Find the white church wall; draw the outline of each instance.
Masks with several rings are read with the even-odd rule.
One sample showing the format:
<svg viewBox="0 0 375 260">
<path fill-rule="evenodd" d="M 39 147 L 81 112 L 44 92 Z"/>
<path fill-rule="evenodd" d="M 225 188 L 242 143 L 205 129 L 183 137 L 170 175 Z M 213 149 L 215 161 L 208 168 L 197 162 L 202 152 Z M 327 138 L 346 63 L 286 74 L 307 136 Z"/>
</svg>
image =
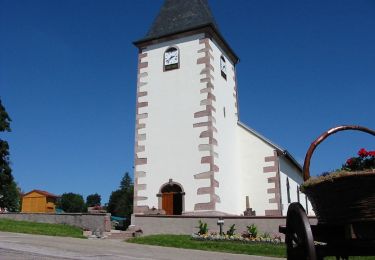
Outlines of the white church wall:
<svg viewBox="0 0 375 260">
<path fill-rule="evenodd" d="M 240 167 L 239 171 L 240 171 L 241 184 L 240 188 L 241 192 L 239 197 L 242 207 L 242 211 L 245 211 L 246 196 L 249 196 L 250 207 L 255 210 L 257 216 L 264 216 L 268 210 L 277 210 L 277 203 L 270 203 L 269 200 L 274 198 L 274 195 L 267 192 L 270 189 L 275 188 L 275 184 L 267 182 L 269 178 L 275 176 L 275 173 L 271 172 L 267 173 L 264 172 L 264 167 L 271 167 L 273 163 L 265 162 L 265 158 L 274 155 L 274 148 L 247 130 L 239 124 L 237 128 L 238 138 L 237 142 L 239 149 L 237 150 L 238 162 Z"/>
<path fill-rule="evenodd" d="M 198 172 L 207 171 L 207 165 L 201 165 L 201 154 L 196 152 L 199 145 L 199 131 L 193 128 L 193 124 L 198 121 L 193 117 L 194 112 L 199 111 L 200 89 L 200 82 L 199 78 L 200 68 L 196 65 L 197 57 L 197 52 L 200 48 L 199 39 L 204 35 L 197 35 L 153 45 L 146 48 L 142 53 L 147 53 L 147 57 L 143 60 L 148 63 L 148 67 L 139 72 L 148 74 L 146 78 L 147 84 L 143 90 L 148 92 L 147 97 L 138 101 L 147 100 L 148 104 L 140 113 L 148 113 L 148 117 L 144 121 L 146 128 L 142 129 L 138 134 L 145 134 L 143 144 L 146 150 L 138 153 L 138 157 L 147 158 L 147 164 L 136 166 L 136 171 L 146 171 L 146 177 L 142 179 L 142 183 L 146 185 L 146 189 L 138 191 L 138 196 L 145 197 L 148 199 L 137 204 L 158 208 L 158 199 L 156 195 L 159 191 L 160 187 L 170 179 L 181 184 L 185 192 L 185 211 L 193 211 L 195 202 L 202 198 L 197 197 L 198 184 L 194 180 L 193 175 Z M 171 46 L 178 47 L 180 54 L 180 69 L 163 72 L 164 51 Z"/>
<path fill-rule="evenodd" d="M 301 193 L 298 188 L 303 181 L 300 170 L 290 163 L 283 155 L 280 159 L 280 182 L 281 186 L 283 215 L 286 215 L 288 207 L 290 203 L 300 201 L 302 205 L 304 204 L 302 198 Z M 289 194 L 290 202 L 288 202 L 287 178 L 289 183 Z M 297 198 L 299 193 L 299 199 Z M 298 194 L 296 193 L 298 189 Z"/>
<path fill-rule="evenodd" d="M 299 188 L 303 181 L 301 170 L 296 167 L 292 162 L 283 155 L 280 159 L 280 178 L 282 198 L 283 211 L 283 215 L 287 214 L 288 207 L 291 203 L 296 202 L 300 202 L 303 207 L 307 210 L 309 215 L 315 215 L 312 209 L 310 202 L 306 199 L 305 194 L 299 191 Z M 287 178 L 289 182 L 290 202 L 288 202 Z"/>
<path fill-rule="evenodd" d="M 215 105 L 216 111 L 215 115 L 217 132 L 216 137 L 218 142 L 217 151 L 218 155 L 217 162 L 220 171 L 215 176 L 220 186 L 216 189 L 221 201 L 216 206 L 216 210 L 230 214 L 239 214 L 242 209 L 240 201 L 237 199 L 240 194 L 240 189 L 238 188 L 241 182 L 237 169 L 236 158 L 236 127 L 237 123 L 236 108 L 235 106 L 236 100 L 233 96 L 233 91 L 235 84 L 234 65 L 215 41 L 210 41 L 210 44 L 214 52 L 212 52 L 214 59 L 212 63 L 215 69 L 213 74 L 214 78 L 213 82 L 214 86 L 214 92 L 216 99 Z M 226 79 L 221 75 L 220 62 L 221 55 L 225 57 L 226 63 Z"/>
<path fill-rule="evenodd" d="M 177 8 L 173 15 L 168 11 L 172 6 L 177 7 L 182 3 L 167 1 L 146 37 L 134 44 L 139 48 L 136 117 L 134 191 L 134 213 L 150 213 L 149 208 L 163 208 L 170 214 L 180 214 L 180 203 L 171 203 L 183 195 L 183 214 L 195 214 L 214 215 L 220 212 L 231 214 L 240 215 L 246 210 L 246 197 L 249 196 L 250 206 L 257 216 L 272 216 L 281 215 L 283 211 L 282 205 L 287 205 L 285 193 L 286 179 L 290 178 L 292 200 L 296 200 L 297 193 L 293 193 L 300 181 L 297 175 L 297 171 L 290 162 L 279 157 L 281 149 L 238 121 L 238 107 L 235 62 L 239 60 L 219 34 L 214 33 L 217 28 L 203 24 L 186 29 L 183 21 L 176 21 L 175 25 L 181 29 L 169 28 L 163 24 L 172 18 L 177 20 L 189 14 L 192 23 L 198 22 L 188 9 Z M 184 193 L 165 194 L 161 200 L 160 190 L 167 182 L 181 185 Z M 209 14 L 207 3 L 190 1 L 192 10 L 204 10 L 199 16 Z M 168 53 L 170 64 L 164 66 L 164 53 L 171 47 L 177 48 L 179 55 L 178 64 L 173 61 L 176 49 L 170 49 Z M 300 200 L 304 197 L 301 193 Z"/>
</svg>

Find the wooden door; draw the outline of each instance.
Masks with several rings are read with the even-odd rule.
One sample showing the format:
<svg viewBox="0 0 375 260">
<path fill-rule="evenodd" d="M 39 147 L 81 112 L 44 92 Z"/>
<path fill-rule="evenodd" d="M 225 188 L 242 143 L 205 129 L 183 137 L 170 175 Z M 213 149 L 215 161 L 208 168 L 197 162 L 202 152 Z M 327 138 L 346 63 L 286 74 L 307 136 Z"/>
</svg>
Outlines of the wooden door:
<svg viewBox="0 0 375 260">
<path fill-rule="evenodd" d="M 169 215 L 173 215 L 173 193 L 162 193 L 162 209 L 165 210 L 166 214 Z"/>
</svg>

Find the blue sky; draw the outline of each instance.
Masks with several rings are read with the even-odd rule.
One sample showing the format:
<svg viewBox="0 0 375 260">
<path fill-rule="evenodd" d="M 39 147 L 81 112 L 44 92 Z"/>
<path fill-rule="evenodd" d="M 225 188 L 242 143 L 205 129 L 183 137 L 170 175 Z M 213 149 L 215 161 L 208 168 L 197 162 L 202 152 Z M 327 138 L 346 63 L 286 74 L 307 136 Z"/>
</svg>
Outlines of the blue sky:
<svg viewBox="0 0 375 260">
<path fill-rule="evenodd" d="M 89 0 L 0 0 L 0 96 L 13 121 L 11 133 L 1 133 L 1 137 L 9 141 L 13 173 L 22 190 L 41 189 L 54 193 L 75 192 L 86 196 L 96 192 L 101 194 L 103 203 L 107 201 L 111 192 L 117 188 L 125 171 L 133 172 L 135 104 L 137 49 L 131 44 L 145 35 L 162 4 L 163 0 L 113 0 L 109 1 Z M 310 143 L 322 132 L 333 126 L 344 124 L 359 124 L 375 129 L 374 114 L 375 76 L 375 1 L 369 0 L 294 0 L 290 1 L 210 0 L 211 8 L 223 35 L 240 58 L 237 68 L 240 114 L 240 120 L 289 151 L 298 161 L 302 161 Z M 312 171 L 318 173 L 337 168 L 360 148 L 375 149 L 374 139 L 366 134 L 351 132 L 334 135 L 318 148 L 312 162 Z"/>
</svg>

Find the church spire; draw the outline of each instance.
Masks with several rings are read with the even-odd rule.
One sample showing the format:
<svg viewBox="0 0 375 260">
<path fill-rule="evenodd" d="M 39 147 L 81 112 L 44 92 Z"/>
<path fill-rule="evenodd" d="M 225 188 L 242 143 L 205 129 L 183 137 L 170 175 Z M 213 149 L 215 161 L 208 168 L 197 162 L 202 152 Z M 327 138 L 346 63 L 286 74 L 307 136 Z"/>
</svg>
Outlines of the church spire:
<svg viewBox="0 0 375 260">
<path fill-rule="evenodd" d="M 198 28 L 204 26 L 210 25 L 218 32 L 218 27 L 215 21 L 208 4 L 208 0 L 165 0 L 160 12 L 154 21 L 151 27 L 146 36 L 146 38 L 157 38 L 176 33 Z"/>
<path fill-rule="evenodd" d="M 133 43 L 140 49 L 141 49 L 150 44 L 156 44 L 167 40 L 176 39 L 180 37 L 199 33 L 203 33 L 208 37 L 215 39 L 217 42 L 224 50 L 228 54 L 230 59 L 235 63 L 239 61 L 238 57 L 230 47 L 221 34 L 216 23 L 208 4 L 208 0 L 164 0 L 164 3 L 159 13 L 145 37 Z"/>
</svg>

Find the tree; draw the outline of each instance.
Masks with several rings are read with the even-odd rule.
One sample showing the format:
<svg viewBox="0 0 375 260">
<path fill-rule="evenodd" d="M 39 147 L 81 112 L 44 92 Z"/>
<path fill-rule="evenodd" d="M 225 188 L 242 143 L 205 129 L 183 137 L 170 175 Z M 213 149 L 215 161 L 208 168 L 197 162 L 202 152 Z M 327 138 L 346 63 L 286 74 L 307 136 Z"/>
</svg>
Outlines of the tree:
<svg viewBox="0 0 375 260">
<path fill-rule="evenodd" d="M 86 199 L 86 203 L 87 207 L 100 206 L 101 204 L 101 196 L 99 194 L 95 193 L 95 194 L 88 195 Z"/>
<path fill-rule="evenodd" d="M 18 211 L 20 203 L 20 196 L 18 188 L 16 183 L 15 183 L 10 165 L 9 154 L 9 147 L 8 143 L 4 140 L 0 139 L 0 208 L 6 208 L 10 211 Z M 0 133 L 5 131 L 9 132 L 11 131 L 10 124 L 11 120 L 0 100 Z"/>
<path fill-rule="evenodd" d="M 83 195 L 72 193 L 64 193 L 60 198 L 57 204 L 57 207 L 68 213 L 77 213 L 86 212 L 87 210 L 86 205 L 82 196 Z"/>
<path fill-rule="evenodd" d="M 133 188 L 133 183 L 131 178 L 130 177 L 128 172 L 126 172 L 120 183 L 120 189 L 123 190 L 129 191 L 129 189 Z"/>
<path fill-rule="evenodd" d="M 130 217 L 133 211 L 133 189 L 134 189 L 132 180 L 127 171 L 121 180 L 119 189 L 112 192 L 109 199 L 107 210 L 114 216 L 123 217 L 127 218 L 127 224 L 131 223 L 130 222 Z"/>
</svg>

